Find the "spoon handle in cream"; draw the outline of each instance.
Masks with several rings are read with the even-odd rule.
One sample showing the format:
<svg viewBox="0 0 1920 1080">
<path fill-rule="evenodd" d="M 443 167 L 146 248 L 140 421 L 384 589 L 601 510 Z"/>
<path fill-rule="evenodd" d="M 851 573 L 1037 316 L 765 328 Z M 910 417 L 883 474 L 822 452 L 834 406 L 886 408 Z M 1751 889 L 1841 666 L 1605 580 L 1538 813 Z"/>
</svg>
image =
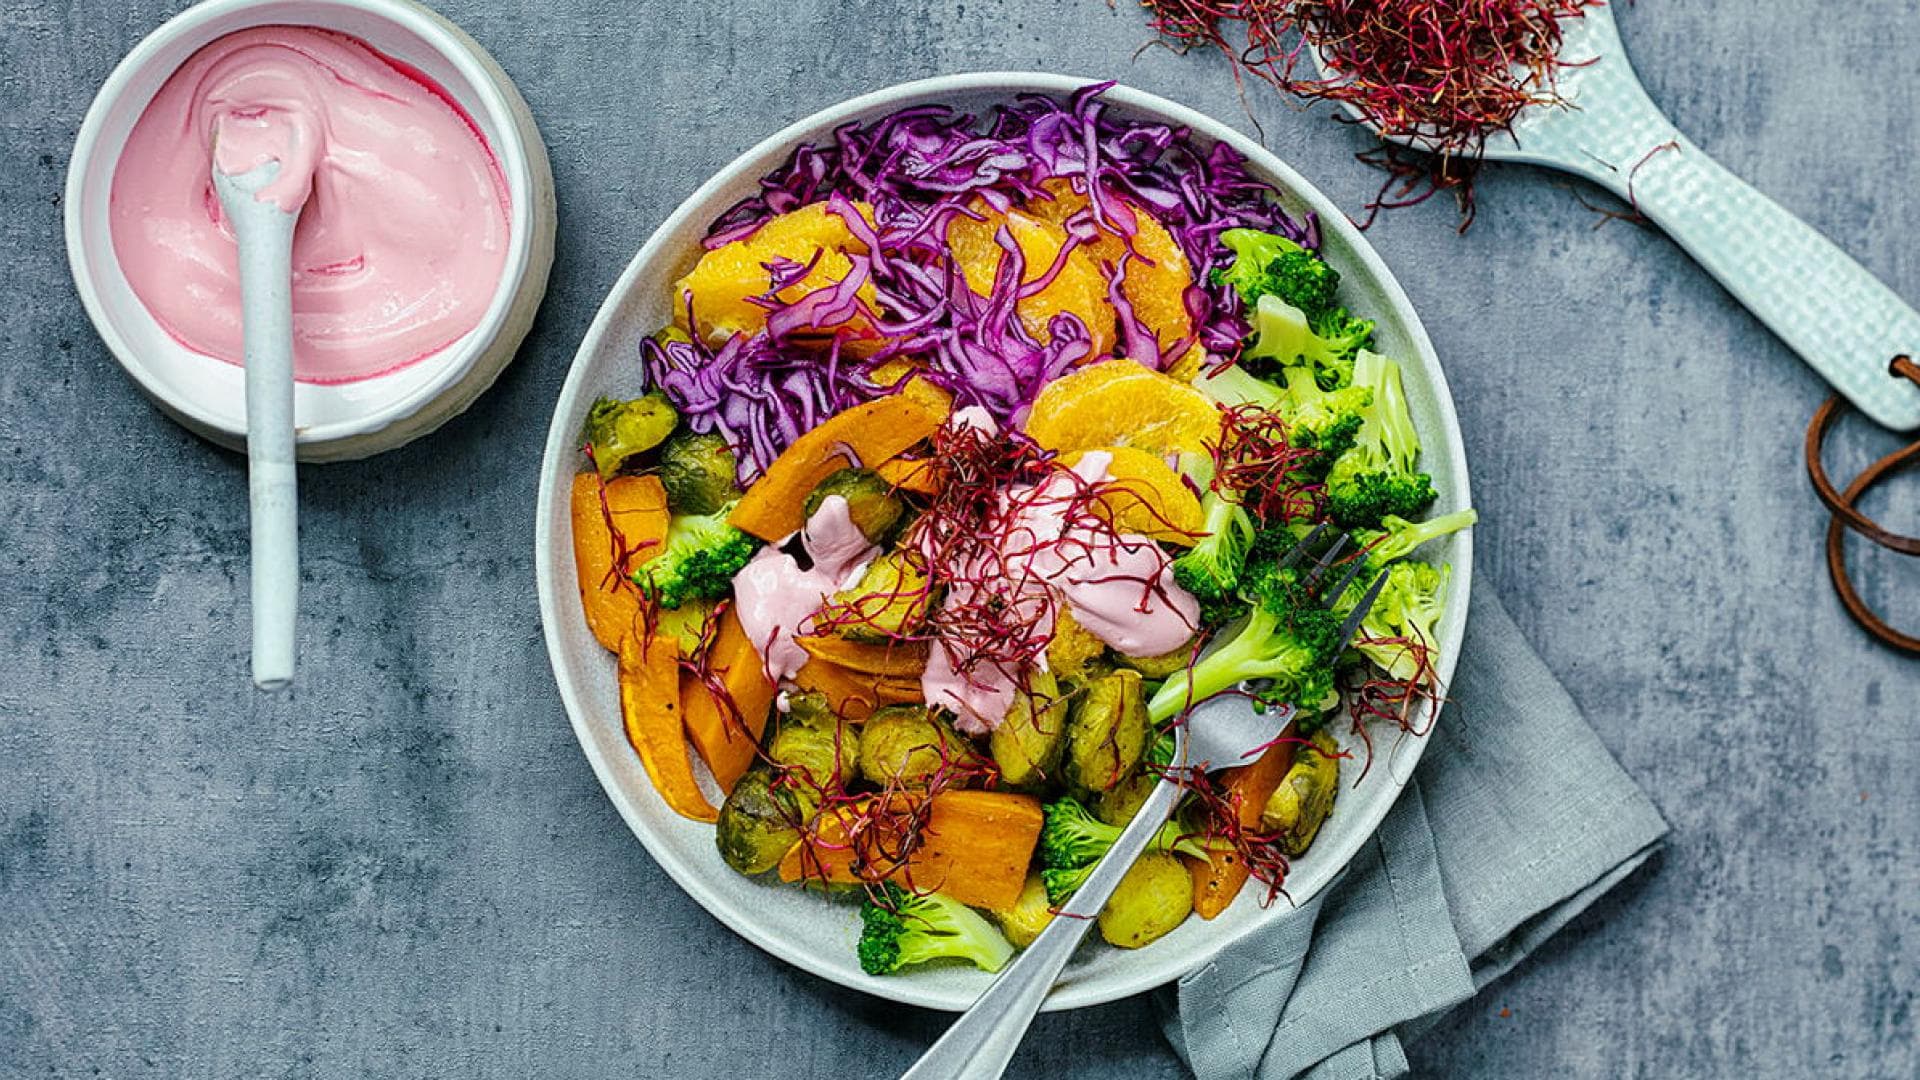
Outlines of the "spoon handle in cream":
<svg viewBox="0 0 1920 1080">
<path fill-rule="evenodd" d="M 291 683 L 295 665 L 299 578 L 291 290 L 293 234 L 298 215 L 254 195 L 279 167 L 271 161 L 235 178 L 215 170 L 215 185 L 238 240 L 241 287 L 249 481 L 253 683 L 263 690 L 279 690 Z"/>
</svg>

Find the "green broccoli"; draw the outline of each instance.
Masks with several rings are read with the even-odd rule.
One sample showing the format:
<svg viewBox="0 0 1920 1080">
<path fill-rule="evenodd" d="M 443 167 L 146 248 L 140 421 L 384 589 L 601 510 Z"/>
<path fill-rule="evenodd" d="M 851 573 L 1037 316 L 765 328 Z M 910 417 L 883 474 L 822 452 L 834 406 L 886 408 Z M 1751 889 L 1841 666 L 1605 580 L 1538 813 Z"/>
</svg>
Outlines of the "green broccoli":
<svg viewBox="0 0 1920 1080">
<path fill-rule="evenodd" d="M 1207 374 L 1196 380 L 1195 386 L 1225 406 L 1254 405 L 1279 413 L 1288 422 L 1288 442 L 1294 446 L 1321 452 L 1329 463 L 1352 445 L 1365 420 L 1364 411 L 1372 400 L 1372 390 L 1351 386 L 1329 391 L 1322 387 L 1306 368 L 1288 366 L 1277 371 L 1278 382 L 1262 378 L 1236 364 Z"/>
<path fill-rule="evenodd" d="M 1234 501 L 1215 491 L 1209 491 L 1202 499 L 1205 535 L 1173 562 L 1175 582 L 1201 602 L 1202 622 L 1214 626 L 1235 616 L 1244 605 L 1238 596 L 1237 589 L 1247 550 L 1255 534 L 1254 524 L 1246 511 Z"/>
<path fill-rule="evenodd" d="M 1416 468 L 1421 446 L 1405 400 L 1398 364 L 1370 351 L 1362 351 L 1356 359 L 1353 388 L 1367 388 L 1373 396 L 1353 446 L 1335 459 L 1326 477 L 1327 506 L 1333 521 L 1346 528 L 1376 527 L 1386 516 L 1410 517 L 1421 513 L 1436 497 L 1430 476 Z"/>
<path fill-rule="evenodd" d="M 1260 298 L 1253 311 L 1253 338 L 1242 351 L 1242 361 L 1270 360 L 1283 367 L 1306 366 L 1317 381 L 1332 389 L 1352 382 L 1352 367 L 1357 355 L 1371 340 L 1372 323 L 1351 318 L 1343 309 L 1323 318 L 1320 326 L 1337 336 L 1321 336 L 1304 310 L 1271 293 Z"/>
<path fill-rule="evenodd" d="M 1043 806 L 1044 821 L 1038 843 L 1038 852 L 1042 867 L 1056 869 L 1090 866 L 1099 860 L 1118 840 L 1125 826 L 1102 821 L 1072 796 L 1063 796 Z M 1149 850 L 1175 852 L 1205 858 L 1207 848 L 1175 819 L 1163 824 L 1149 845 Z"/>
<path fill-rule="evenodd" d="M 940 894 L 916 895 L 888 882 L 879 886 L 879 901 L 870 895 L 861 908 L 863 930 L 856 949 L 861 967 L 869 975 L 893 974 L 902 968 L 944 958 L 961 959 L 989 972 L 999 971 L 1014 954 L 1013 947 L 991 922 L 967 906 Z"/>
<path fill-rule="evenodd" d="M 1248 306 L 1254 306 L 1263 296 L 1274 295 L 1314 317 L 1332 309 L 1340 278 L 1336 270 L 1313 252 L 1284 236 L 1238 227 L 1222 233 L 1221 240 L 1235 254 L 1232 264 L 1214 270 L 1211 281 L 1232 286 Z"/>
<path fill-rule="evenodd" d="M 1355 541 L 1367 551 L 1369 559 L 1377 566 L 1384 566 L 1407 556 L 1424 544 L 1472 526 L 1477 522 L 1477 513 L 1471 508 L 1417 522 L 1393 515 L 1384 515 L 1377 530 L 1357 530 L 1354 534 Z"/>
<path fill-rule="evenodd" d="M 729 595 L 733 576 L 749 561 L 759 547 L 759 541 L 728 523 L 732 502 L 710 515 L 676 515 L 671 519 L 662 548 L 635 571 L 633 578 L 644 594 L 656 599 L 667 610 L 677 609 L 689 601 L 716 600 Z"/>
<path fill-rule="evenodd" d="M 1316 704 L 1334 691 L 1334 663 L 1344 643 L 1340 639 L 1340 616 L 1319 606 L 1293 569 L 1246 575 L 1241 592 L 1251 603 L 1245 624 L 1229 641 L 1200 657 L 1191 667 L 1168 678 L 1148 704 L 1149 717 L 1158 724 L 1180 714 L 1189 706 L 1246 681 L 1266 680 L 1253 696 L 1265 704 Z"/>
<path fill-rule="evenodd" d="M 1430 647 L 1436 642 L 1436 626 L 1443 613 L 1450 568 L 1409 560 L 1395 563 L 1388 568 L 1385 586 L 1362 621 L 1358 650 L 1395 680 L 1410 681 L 1422 675 L 1422 666 L 1405 643 L 1414 642 Z"/>
</svg>

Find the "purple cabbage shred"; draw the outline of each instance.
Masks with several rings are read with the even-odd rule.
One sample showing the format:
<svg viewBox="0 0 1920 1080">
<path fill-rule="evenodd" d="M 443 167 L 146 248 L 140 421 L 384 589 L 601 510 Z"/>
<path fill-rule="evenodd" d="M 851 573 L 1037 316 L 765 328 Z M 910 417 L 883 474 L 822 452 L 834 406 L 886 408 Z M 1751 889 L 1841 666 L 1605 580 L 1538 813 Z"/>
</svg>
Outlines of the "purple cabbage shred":
<svg viewBox="0 0 1920 1080">
<path fill-rule="evenodd" d="M 774 288 L 755 302 L 769 310 L 765 332 L 735 336 L 715 350 L 691 341 L 645 342 L 642 358 L 649 380 L 669 396 L 696 432 L 718 432 L 737 449 L 742 483 L 757 477 L 788 444 L 825 417 L 889 391 L 872 376 L 884 361 L 905 357 L 963 406 L 980 405 L 1002 422 L 1017 422 L 1042 385 L 1091 357 L 1092 336 L 1079 318 L 1056 314 L 1041 344 L 1015 314 L 1015 301 L 1046 287 L 1074 247 L 1104 230 L 1130 238 L 1137 206 L 1152 214 L 1182 247 L 1197 282 L 1183 298 L 1200 343 L 1212 354 L 1233 355 L 1248 331 L 1235 292 L 1211 283 L 1212 271 L 1232 258 L 1218 238 L 1227 228 L 1248 227 L 1279 233 L 1317 250 L 1317 221 L 1296 222 L 1281 208 L 1274 188 L 1250 175 L 1243 158 L 1225 143 L 1202 149 L 1185 129 L 1110 117 L 1103 93 L 1112 84 L 1095 84 L 1065 101 L 1027 94 L 979 119 L 935 105 L 904 109 L 871 122 L 843 126 L 827 141 L 798 147 L 787 163 L 761 180 L 761 192 L 720 215 L 704 244 L 710 249 L 750 236 L 771 218 L 823 200 L 869 251 L 849 256 L 854 268 L 842 281 L 786 302 L 771 294 L 805 278 L 813 267 L 782 259 L 768 265 Z M 1048 197 L 1041 184 L 1062 177 L 1088 196 L 1089 207 L 1066 220 L 1067 246 L 1038 279 L 1026 282 L 1021 250 L 1003 226 L 994 238 L 1005 253 L 989 296 L 974 294 L 945 248 L 947 225 L 980 203 L 999 211 Z M 1106 269 L 1123 353 L 1157 368 L 1188 344 L 1156 341 L 1120 293 L 1132 253 Z M 853 203 L 871 206 L 870 222 Z"/>
</svg>

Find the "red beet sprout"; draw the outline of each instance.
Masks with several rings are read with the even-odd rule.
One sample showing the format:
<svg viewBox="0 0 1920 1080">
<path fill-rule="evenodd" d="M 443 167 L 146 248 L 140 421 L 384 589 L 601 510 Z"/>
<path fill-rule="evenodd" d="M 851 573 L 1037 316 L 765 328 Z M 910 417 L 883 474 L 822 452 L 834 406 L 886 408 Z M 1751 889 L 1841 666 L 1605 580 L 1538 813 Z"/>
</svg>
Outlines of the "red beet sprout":
<svg viewBox="0 0 1920 1080">
<path fill-rule="evenodd" d="M 1465 229 L 1473 214 L 1472 181 L 1489 138 L 1509 131 L 1527 107 L 1565 105 L 1557 90 L 1563 20 L 1577 18 L 1604 0 L 1143 0 L 1155 33 L 1177 49 L 1212 47 L 1230 59 L 1237 83 L 1249 72 L 1280 89 L 1308 98 L 1342 103 L 1389 140 L 1407 139 L 1432 154 L 1415 156 L 1393 142 L 1360 156 L 1390 174 L 1378 194 L 1366 205 L 1368 225 L 1379 210 L 1416 204 L 1445 189 L 1459 194 Z M 1244 47 L 1230 40 L 1226 25 L 1242 23 Z M 1327 74 L 1315 71 L 1316 55 Z"/>
<path fill-rule="evenodd" d="M 1307 480 L 1301 470 L 1320 461 L 1320 451 L 1291 445 L 1287 423 L 1278 413 L 1255 404 L 1223 408 L 1220 434 L 1217 443 L 1211 447 L 1214 459 L 1214 488 L 1228 498 L 1238 502 L 1260 521 L 1316 520 L 1323 517 L 1324 495 L 1320 485 Z"/>
</svg>

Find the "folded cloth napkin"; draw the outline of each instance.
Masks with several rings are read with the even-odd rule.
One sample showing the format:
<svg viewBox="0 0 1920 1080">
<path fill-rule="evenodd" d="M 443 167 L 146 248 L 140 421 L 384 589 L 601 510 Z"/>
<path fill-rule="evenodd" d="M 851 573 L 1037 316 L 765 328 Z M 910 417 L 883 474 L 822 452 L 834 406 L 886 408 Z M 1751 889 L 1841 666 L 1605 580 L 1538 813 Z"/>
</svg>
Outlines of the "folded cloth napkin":
<svg viewBox="0 0 1920 1080">
<path fill-rule="evenodd" d="M 1425 1031 L 1444 1013 L 1505 972 L 1654 854 L 1667 828 L 1654 806 L 1612 757 L 1488 589 L 1472 594 L 1468 629 L 1447 705 L 1411 784 L 1339 882 L 1158 994 L 1167 1035 L 1199 1078 L 1358 1080 L 1403 1076 L 1409 1069 L 1402 1042 Z"/>
</svg>

